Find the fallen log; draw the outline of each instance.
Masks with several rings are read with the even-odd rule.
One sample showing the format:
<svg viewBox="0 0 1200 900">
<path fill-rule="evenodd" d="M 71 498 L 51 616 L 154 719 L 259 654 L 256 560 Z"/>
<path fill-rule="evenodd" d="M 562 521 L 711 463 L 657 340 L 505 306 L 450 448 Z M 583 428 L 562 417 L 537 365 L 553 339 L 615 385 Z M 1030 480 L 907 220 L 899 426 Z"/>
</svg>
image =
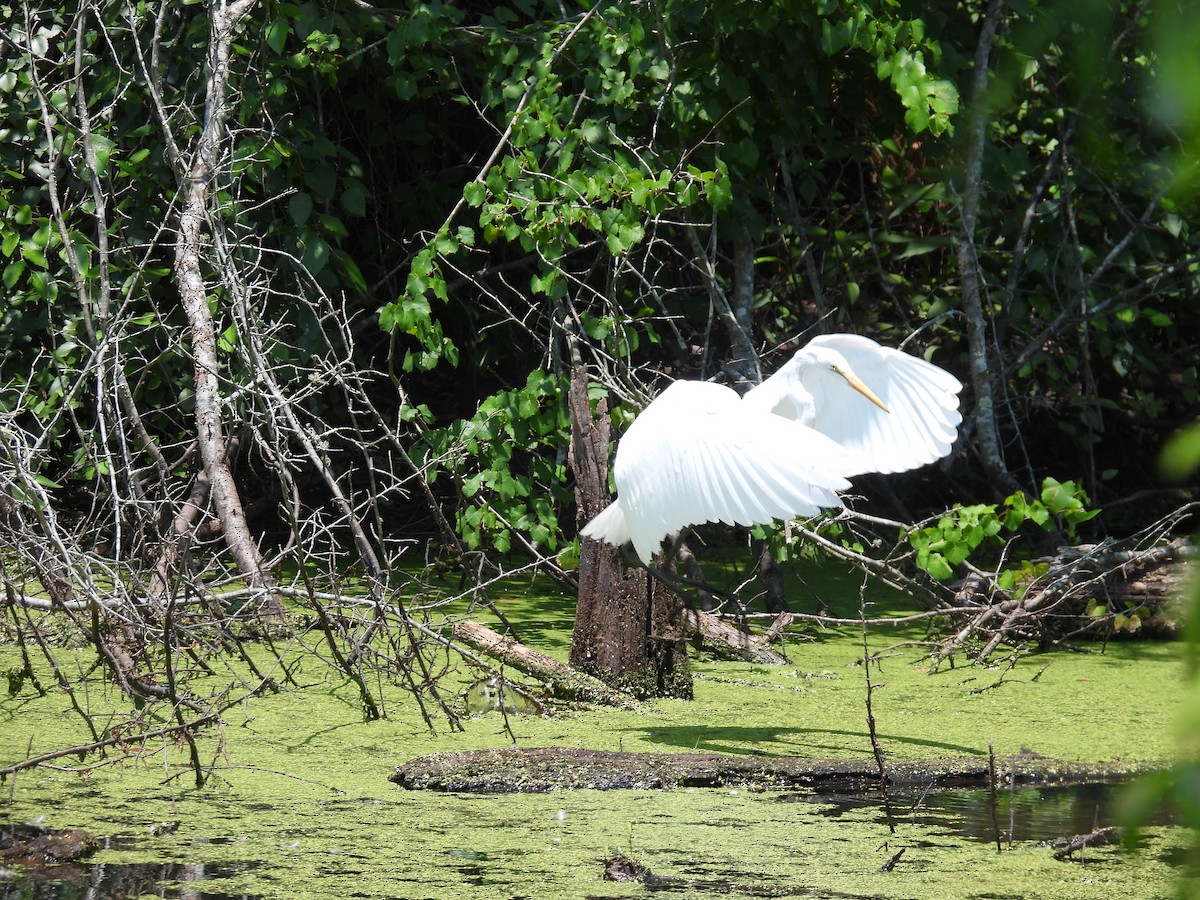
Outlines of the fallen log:
<svg viewBox="0 0 1200 900">
<path fill-rule="evenodd" d="M 634 706 L 633 698 L 611 688 L 593 676 L 577 671 L 548 655 L 503 635 L 474 620 L 460 620 L 451 627 L 454 638 L 520 672 L 542 682 L 551 696 L 568 700 L 622 707 Z"/>
<path fill-rule="evenodd" d="M 75 861 L 93 854 L 100 846 L 99 841 L 85 829 L 61 830 L 55 831 L 32 826 L 16 826 L 13 832 L 0 839 L 0 861 L 33 865 L 57 864 Z"/>
<path fill-rule="evenodd" d="M 1049 846 L 1056 847 L 1054 858 L 1061 860 L 1072 856 L 1076 851 L 1081 851 L 1088 846 L 1104 846 L 1118 843 L 1120 839 L 1119 829 L 1113 826 L 1101 828 L 1087 834 L 1072 836 L 1048 842 Z"/>
<path fill-rule="evenodd" d="M 792 620 L 786 613 L 780 615 L 766 635 L 754 635 L 741 630 L 715 615 L 701 610 L 688 609 L 683 611 L 681 618 L 684 628 L 690 631 L 700 639 L 702 647 L 718 657 L 765 664 L 779 665 L 787 663 L 787 659 L 770 645 L 772 638 Z"/>
<path fill-rule="evenodd" d="M 874 759 L 836 760 L 802 757 L 763 757 L 708 753 L 662 754 L 551 748 L 515 748 L 451 752 L 418 757 L 398 767 L 388 779 L 404 789 L 475 793 L 540 793 L 563 789 L 611 790 L 741 786 L 767 789 L 804 789 L 826 793 L 860 792 L 880 787 L 880 774 Z M 1087 764 L 1058 762 L 1036 757 L 1022 757 L 997 773 L 1000 784 L 1061 784 L 1120 780 L 1151 768 L 1127 764 Z M 888 784 L 894 787 L 986 787 L 989 777 L 988 757 L 984 756 L 943 760 L 893 761 L 887 767 Z"/>
</svg>

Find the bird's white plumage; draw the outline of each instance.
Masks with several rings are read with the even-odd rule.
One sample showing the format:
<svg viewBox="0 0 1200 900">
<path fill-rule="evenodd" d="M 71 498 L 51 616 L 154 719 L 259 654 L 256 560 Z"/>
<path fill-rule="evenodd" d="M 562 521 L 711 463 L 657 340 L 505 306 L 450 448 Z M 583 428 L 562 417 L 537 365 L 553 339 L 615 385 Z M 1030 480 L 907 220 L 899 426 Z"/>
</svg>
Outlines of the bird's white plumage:
<svg viewBox="0 0 1200 900">
<path fill-rule="evenodd" d="M 649 564 L 665 536 L 685 526 L 709 522 L 748 525 L 817 514 L 821 509 L 841 506 L 837 492 L 849 487 L 848 477 L 866 472 L 900 472 L 935 460 L 949 453 L 960 420 L 957 395 L 962 385 L 948 373 L 920 359 L 854 335 L 831 335 L 815 338 L 774 375 L 742 397 L 727 386 L 684 380 L 669 385 L 636 419 L 620 442 L 613 469 L 618 499 L 585 526 L 582 535 L 619 545 L 631 540 L 638 555 Z M 889 410 L 880 409 L 850 384 L 855 379 L 866 385 Z"/>
<path fill-rule="evenodd" d="M 957 396 L 963 387 L 957 378 L 932 363 L 861 336 L 836 334 L 815 337 L 775 374 L 746 394 L 742 401 L 758 409 L 797 419 L 858 453 L 866 467 L 850 474 L 904 472 L 935 461 L 949 454 L 962 419 Z M 852 387 L 833 367 L 843 362 L 888 408 L 885 412 Z"/>
</svg>

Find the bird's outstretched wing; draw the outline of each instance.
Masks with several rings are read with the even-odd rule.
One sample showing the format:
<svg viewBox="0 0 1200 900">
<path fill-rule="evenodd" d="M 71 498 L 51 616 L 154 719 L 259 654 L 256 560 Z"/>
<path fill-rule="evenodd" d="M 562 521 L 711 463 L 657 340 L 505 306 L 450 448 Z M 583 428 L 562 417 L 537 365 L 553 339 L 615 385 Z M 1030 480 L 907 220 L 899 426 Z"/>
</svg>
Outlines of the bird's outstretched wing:
<svg viewBox="0 0 1200 900">
<path fill-rule="evenodd" d="M 957 396 L 963 385 L 950 373 L 918 357 L 880 345 L 867 337 L 845 334 L 817 336 L 807 345 L 833 348 L 845 358 L 857 375 L 887 406 L 888 413 L 873 405 L 839 378 L 818 378 L 805 385 L 813 396 L 815 411 L 813 427 L 838 443 L 855 451 L 868 467 L 862 471 L 885 473 L 903 472 L 935 461 L 949 454 L 962 419 Z"/>
<path fill-rule="evenodd" d="M 789 418 L 798 418 L 858 455 L 864 467 L 849 474 L 902 472 L 936 461 L 949 453 L 961 422 L 958 395 L 963 385 L 950 373 L 922 359 L 857 335 L 837 334 L 815 337 L 776 373 L 746 394 L 745 404 Z M 879 398 L 888 410 L 880 409 L 819 358 L 823 349 L 839 353 L 856 377 Z"/>
<path fill-rule="evenodd" d="M 836 492 L 850 487 L 844 476 L 864 469 L 851 451 L 796 421 L 762 413 L 743 405 L 734 390 L 711 383 L 680 381 L 671 385 L 642 412 L 621 440 L 613 470 L 620 505 L 630 539 L 641 558 L 649 564 L 665 536 L 685 526 L 709 522 L 748 525 L 817 514 L 820 509 L 841 506 Z M 586 536 L 605 537 L 587 530 Z"/>
</svg>

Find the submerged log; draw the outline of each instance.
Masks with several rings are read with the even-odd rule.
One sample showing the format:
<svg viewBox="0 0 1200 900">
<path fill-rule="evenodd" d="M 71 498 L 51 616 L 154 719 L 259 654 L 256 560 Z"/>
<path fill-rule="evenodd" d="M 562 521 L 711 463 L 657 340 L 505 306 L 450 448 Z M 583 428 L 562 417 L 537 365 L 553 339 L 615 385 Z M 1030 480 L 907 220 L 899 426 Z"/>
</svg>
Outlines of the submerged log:
<svg viewBox="0 0 1200 900">
<path fill-rule="evenodd" d="M 1049 842 L 1049 845 L 1056 848 L 1054 859 L 1063 859 L 1072 856 L 1076 851 L 1080 851 L 1090 846 L 1105 846 L 1118 843 L 1120 839 L 1120 833 L 1118 827 L 1111 826 L 1100 828 L 1087 834 L 1072 836 Z"/>
<path fill-rule="evenodd" d="M 463 620 L 453 624 L 452 633 L 457 640 L 501 661 L 508 666 L 545 683 L 550 694 L 564 699 L 615 706 L 629 706 L 633 704 L 632 698 L 613 689 L 591 675 L 575 670 L 546 654 L 506 637 L 486 626 L 472 620 Z"/>
<path fill-rule="evenodd" d="M 648 867 L 639 861 L 624 854 L 616 854 L 606 861 L 603 876 L 604 880 L 624 883 L 635 882 L 645 883 L 655 877 Z"/>
<path fill-rule="evenodd" d="M 441 753 L 416 758 L 398 767 L 388 779 L 405 789 L 477 793 L 539 793 L 562 789 L 591 789 L 596 790 L 742 786 L 777 789 L 803 788 L 817 792 L 860 792 L 880 786 L 880 774 L 874 759 L 836 760 L 801 757 L 757 757 L 710 753 L 667 754 L 545 748 L 516 748 Z M 890 786 L 984 787 L 989 779 L 987 756 L 941 760 L 890 762 L 886 770 Z M 1120 779 L 1146 770 L 1131 764 L 1085 764 L 1021 757 L 997 773 L 1002 784 L 1023 783 L 1057 784 Z"/>
<path fill-rule="evenodd" d="M 11 834 L 7 834 L 0 841 L 0 859 L 6 862 L 34 865 L 56 864 L 74 861 L 90 855 L 99 848 L 99 842 L 85 829 L 51 831 L 29 826 L 17 826 Z"/>
</svg>

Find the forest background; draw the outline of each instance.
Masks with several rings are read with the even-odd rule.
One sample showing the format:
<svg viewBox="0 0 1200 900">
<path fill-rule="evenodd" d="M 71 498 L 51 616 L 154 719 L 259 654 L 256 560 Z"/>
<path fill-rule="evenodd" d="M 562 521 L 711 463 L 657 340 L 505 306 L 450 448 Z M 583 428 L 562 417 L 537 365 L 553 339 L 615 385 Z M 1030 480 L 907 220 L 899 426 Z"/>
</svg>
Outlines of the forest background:
<svg viewBox="0 0 1200 900">
<path fill-rule="evenodd" d="M 1192 4 L 1168 2 L 862 2 L 366 3 L 0 3 L 0 272 L 0 516 L 11 551 L 2 564 L 8 606 L 60 608 L 95 638 L 114 677 L 133 696 L 175 697 L 172 672 L 146 676 L 155 645 L 174 646 L 185 599 L 204 598 L 222 623 L 306 600 L 322 620 L 336 662 L 350 673 L 373 652 L 421 691 L 434 683 L 419 641 L 440 639 L 419 614 L 430 572 L 459 572 L 481 603 L 494 580 L 532 568 L 569 582 L 578 559 L 567 390 L 572 366 L 587 366 L 590 399 L 607 403 L 618 431 L 670 377 L 756 382 L 812 332 L 853 331 L 919 354 L 958 374 L 965 384 L 963 438 L 948 464 L 862 489 L 896 520 L 1066 484 L 1068 500 L 1105 509 L 1075 537 L 1133 533 L 1187 502 L 1187 492 L 1162 484 L 1157 463 L 1164 441 L 1196 416 L 1199 253 L 1194 223 L 1200 139 L 1200 41 Z M 324 618 L 348 576 L 362 577 L 366 607 Z M 384 612 L 399 610 L 394 657 L 369 647 Z M 16 600 L 34 582 L 47 596 Z"/>
</svg>

